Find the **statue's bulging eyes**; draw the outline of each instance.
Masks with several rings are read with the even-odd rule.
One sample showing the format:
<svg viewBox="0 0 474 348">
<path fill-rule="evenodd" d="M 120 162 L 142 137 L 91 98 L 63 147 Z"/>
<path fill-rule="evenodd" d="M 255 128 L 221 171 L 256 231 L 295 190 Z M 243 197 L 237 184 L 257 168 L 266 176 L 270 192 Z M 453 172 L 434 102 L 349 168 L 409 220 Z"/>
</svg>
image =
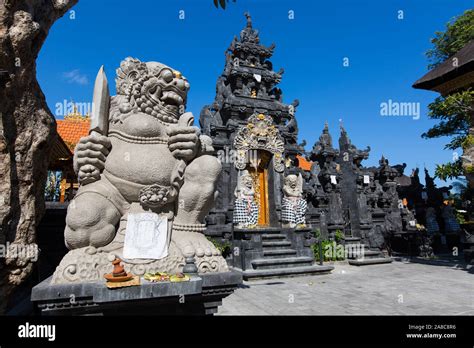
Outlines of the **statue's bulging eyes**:
<svg viewBox="0 0 474 348">
<path fill-rule="evenodd" d="M 161 77 L 165 82 L 170 83 L 173 79 L 173 73 L 169 70 L 165 69 L 161 74 Z"/>
<path fill-rule="evenodd" d="M 157 85 L 155 85 L 149 89 L 149 93 L 151 94 L 155 94 L 157 90 Z"/>
</svg>

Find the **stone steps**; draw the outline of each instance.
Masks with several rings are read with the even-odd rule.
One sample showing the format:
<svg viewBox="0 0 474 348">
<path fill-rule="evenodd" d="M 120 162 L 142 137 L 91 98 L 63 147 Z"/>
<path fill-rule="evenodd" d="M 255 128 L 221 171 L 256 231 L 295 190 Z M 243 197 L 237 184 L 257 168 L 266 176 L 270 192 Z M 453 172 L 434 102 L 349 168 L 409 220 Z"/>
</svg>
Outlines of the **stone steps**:
<svg viewBox="0 0 474 348">
<path fill-rule="evenodd" d="M 287 255 L 296 255 L 297 253 L 297 251 L 293 249 L 270 249 L 268 250 L 264 250 L 263 255 L 264 253 L 264 257 L 271 257 Z"/>
<path fill-rule="evenodd" d="M 358 259 L 350 260 L 348 261 L 350 265 L 359 266 L 382 264 L 391 263 L 393 259 L 389 258 L 383 257 L 380 257 L 376 258 L 372 258 Z"/>
<path fill-rule="evenodd" d="M 292 267 L 284 268 L 264 269 L 240 271 L 244 279 L 245 280 L 254 279 L 288 277 L 306 275 L 321 275 L 330 273 L 334 268 L 333 266 L 319 265 L 313 265 L 309 266 Z"/>
<path fill-rule="evenodd" d="M 286 240 L 282 241 L 270 241 L 262 242 L 262 246 L 263 248 L 270 247 L 291 247 L 291 242 L 290 242 Z"/>
<path fill-rule="evenodd" d="M 279 258 L 257 259 L 252 261 L 252 264 L 255 270 L 267 269 L 284 268 L 298 267 L 305 266 L 309 266 L 313 265 L 314 259 L 310 257 L 306 257 L 291 257 Z"/>
<path fill-rule="evenodd" d="M 364 258 L 368 258 L 379 257 L 383 255 L 380 251 L 373 250 L 367 249 L 366 248 L 363 252 L 363 256 Z M 352 256 L 354 257 L 348 257 L 355 259 L 357 255 Z M 359 251 L 356 249 L 354 249 L 354 252 Z M 351 256 L 350 254 L 348 255 Z M 350 249 L 349 252 L 350 253 Z"/>
<path fill-rule="evenodd" d="M 359 266 L 379 264 L 391 263 L 392 259 L 387 257 L 379 250 L 371 250 L 366 244 L 363 251 L 364 255 L 360 256 L 355 255 L 351 257 L 349 253 L 348 261 L 350 265 Z M 345 247 L 351 248 L 349 247 L 354 246 L 354 251 L 358 250 L 359 242 L 355 243 L 354 240 L 359 238 L 354 237 L 351 242 L 347 243 Z"/>
<path fill-rule="evenodd" d="M 263 234 L 262 236 L 262 240 L 286 240 L 286 236 L 285 235 L 277 234 Z"/>
<path fill-rule="evenodd" d="M 285 277 L 307 275 L 326 274 L 331 272 L 334 268 L 333 266 L 319 265 L 314 263 L 314 258 L 307 256 L 302 256 L 299 249 L 294 248 L 291 241 L 287 239 L 287 234 L 280 231 L 282 230 L 268 230 L 262 231 L 261 238 L 261 257 L 250 261 L 250 267 L 245 270 L 237 269 L 242 275 L 245 280 L 254 279 L 259 279 Z M 304 255 L 308 254 L 306 249 Z"/>
<path fill-rule="evenodd" d="M 381 252 L 380 251 L 370 250 L 364 250 L 364 257 L 367 258 L 373 257 L 377 257 L 381 255 Z"/>
<path fill-rule="evenodd" d="M 360 237 L 345 237 L 344 240 L 346 244 L 359 244 L 361 239 Z"/>
</svg>

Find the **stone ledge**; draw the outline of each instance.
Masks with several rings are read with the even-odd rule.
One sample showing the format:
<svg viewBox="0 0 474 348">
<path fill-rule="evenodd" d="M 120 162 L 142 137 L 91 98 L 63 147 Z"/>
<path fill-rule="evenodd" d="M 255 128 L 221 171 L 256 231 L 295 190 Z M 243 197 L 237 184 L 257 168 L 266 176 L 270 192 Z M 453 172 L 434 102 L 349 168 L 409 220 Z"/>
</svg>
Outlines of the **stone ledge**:
<svg viewBox="0 0 474 348">
<path fill-rule="evenodd" d="M 106 288 L 105 281 L 88 283 L 51 285 L 51 277 L 33 288 L 31 298 L 43 315 L 73 315 L 96 314 L 106 315 L 149 314 L 213 314 L 217 312 L 217 308 L 223 298 L 231 294 L 242 282 L 242 276 L 234 271 L 210 274 L 201 274 L 197 276 L 192 276 L 190 282 L 165 282 L 153 283 L 142 279 L 140 286 L 112 289 Z M 184 295 L 185 303 L 180 301 Z"/>
</svg>

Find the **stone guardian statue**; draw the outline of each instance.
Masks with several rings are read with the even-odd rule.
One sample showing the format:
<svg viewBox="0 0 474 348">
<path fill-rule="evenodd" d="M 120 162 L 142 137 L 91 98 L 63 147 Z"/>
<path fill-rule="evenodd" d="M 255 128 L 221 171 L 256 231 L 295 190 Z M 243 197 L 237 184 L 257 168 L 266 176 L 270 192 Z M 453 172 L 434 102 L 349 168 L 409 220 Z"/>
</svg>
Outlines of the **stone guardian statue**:
<svg viewBox="0 0 474 348">
<path fill-rule="evenodd" d="M 297 177 L 297 175 L 287 175 L 285 179 L 283 189 L 284 196 L 282 200 L 282 217 L 283 227 L 291 228 L 300 227 L 305 227 L 305 216 L 307 208 L 307 203 L 303 196 L 303 179 L 300 173 Z"/>
<path fill-rule="evenodd" d="M 144 62 L 128 57 L 117 68 L 116 87 L 117 95 L 110 97 L 105 73 L 100 69 L 96 82 L 94 94 L 94 111 L 92 116 L 90 135 L 79 140 L 74 155 L 74 167 L 77 173 L 80 186 L 76 196 L 69 206 L 66 219 L 65 242 L 70 251 L 65 257 L 53 276 L 53 283 L 91 281 L 101 278 L 109 269 L 111 259 L 116 256 L 122 259 L 127 270 L 139 275 L 149 272 L 181 272 L 186 258 L 194 258 L 199 272 L 227 271 L 227 266 L 220 253 L 203 234 L 205 227 L 203 220 L 213 204 L 216 193 L 216 181 L 222 167 L 218 159 L 209 154 L 213 151 L 212 140 L 193 125 L 193 114 L 184 112 L 190 84 L 180 72 L 158 62 Z"/>
<path fill-rule="evenodd" d="M 255 200 L 255 191 L 252 177 L 248 171 L 244 169 L 239 176 L 237 185 L 234 194 L 236 199 L 234 204 L 233 223 L 239 228 L 250 228 L 257 225 L 259 214 L 259 207 Z"/>
</svg>

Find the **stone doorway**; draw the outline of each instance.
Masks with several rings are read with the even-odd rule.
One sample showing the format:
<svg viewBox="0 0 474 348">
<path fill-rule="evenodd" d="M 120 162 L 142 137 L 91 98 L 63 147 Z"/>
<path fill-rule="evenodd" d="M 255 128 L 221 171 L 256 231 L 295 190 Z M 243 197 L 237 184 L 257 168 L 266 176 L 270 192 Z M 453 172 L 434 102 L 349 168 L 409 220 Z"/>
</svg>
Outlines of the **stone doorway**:
<svg viewBox="0 0 474 348">
<path fill-rule="evenodd" d="M 252 177 L 253 179 L 255 190 L 255 199 L 259 207 L 259 211 L 258 226 L 264 227 L 270 225 L 269 198 L 269 185 L 268 181 L 269 175 L 268 170 L 269 164 L 272 158 L 272 154 L 270 152 L 263 150 L 251 150 L 250 153 L 252 154 L 250 163 L 247 169 Z"/>
</svg>

